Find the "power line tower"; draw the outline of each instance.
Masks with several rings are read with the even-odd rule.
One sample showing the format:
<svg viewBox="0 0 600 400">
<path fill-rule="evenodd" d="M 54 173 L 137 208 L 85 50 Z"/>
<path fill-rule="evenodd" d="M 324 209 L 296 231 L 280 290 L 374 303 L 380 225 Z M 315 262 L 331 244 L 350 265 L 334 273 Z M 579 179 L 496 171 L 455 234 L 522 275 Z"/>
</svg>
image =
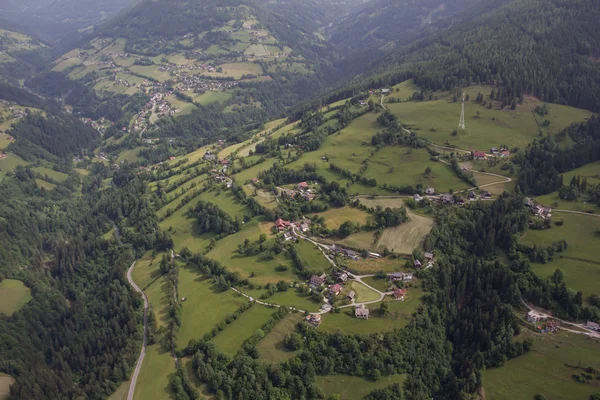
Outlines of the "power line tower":
<svg viewBox="0 0 600 400">
<path fill-rule="evenodd" d="M 459 129 L 465 130 L 465 95 L 463 92 L 462 105 L 462 109 L 459 124 L 458 129 L 461 130 Z"/>
</svg>

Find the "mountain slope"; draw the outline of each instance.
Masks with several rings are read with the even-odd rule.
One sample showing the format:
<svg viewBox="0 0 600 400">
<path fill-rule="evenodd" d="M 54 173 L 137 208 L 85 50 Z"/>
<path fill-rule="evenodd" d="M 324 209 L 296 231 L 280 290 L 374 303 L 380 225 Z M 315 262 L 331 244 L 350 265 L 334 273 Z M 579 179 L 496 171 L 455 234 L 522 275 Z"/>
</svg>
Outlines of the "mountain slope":
<svg viewBox="0 0 600 400">
<path fill-rule="evenodd" d="M 8 22 L 0 20 L 0 79 L 16 82 L 20 79 L 24 79 L 29 77 L 45 65 L 50 60 L 51 54 L 51 50 L 49 46 L 34 37 L 23 32 L 24 30 Z"/>
</svg>

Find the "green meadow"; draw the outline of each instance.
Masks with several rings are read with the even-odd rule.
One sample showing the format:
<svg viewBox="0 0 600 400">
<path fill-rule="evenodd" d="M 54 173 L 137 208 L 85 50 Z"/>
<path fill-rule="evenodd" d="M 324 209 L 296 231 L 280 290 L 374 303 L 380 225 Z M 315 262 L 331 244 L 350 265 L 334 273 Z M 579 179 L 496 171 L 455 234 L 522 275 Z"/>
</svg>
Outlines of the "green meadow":
<svg viewBox="0 0 600 400">
<path fill-rule="evenodd" d="M 402 375 L 383 376 L 379 381 L 372 381 L 364 378 L 344 375 L 330 375 L 326 376 L 317 376 L 316 379 L 317 386 L 324 392 L 327 398 L 335 394 L 340 395 L 340 399 L 347 400 L 358 400 L 362 399 L 371 392 L 376 389 L 382 389 L 395 383 L 402 385 L 406 377 Z"/>
<path fill-rule="evenodd" d="M 0 301 L 0 314 L 12 315 L 15 312 L 19 310 L 32 299 L 31 290 L 30 288 L 26 287 L 22 281 L 13 279 L 5 279 L 0 282 L 0 297 L 3 301 Z"/>
<path fill-rule="evenodd" d="M 304 317 L 300 314 L 288 314 L 287 316 L 278 322 L 275 326 L 260 342 L 257 347 L 261 358 L 267 362 L 281 362 L 286 360 L 295 356 L 300 351 L 290 351 L 285 348 L 283 341 L 286 335 L 294 331 L 296 326 Z"/>
<path fill-rule="evenodd" d="M 506 362 L 502 367 L 484 370 L 483 383 L 486 399 L 497 400 L 532 399 L 535 395 L 540 394 L 551 400 L 587 400 L 592 393 L 600 392 L 597 380 L 591 384 L 577 383 L 572 376 L 580 374 L 585 371 L 568 365 L 600 369 L 600 342 L 582 335 L 561 331 L 558 333 L 542 335 L 527 332 L 522 335 L 534 339 L 534 345 L 531 351 L 521 356 Z"/>
</svg>

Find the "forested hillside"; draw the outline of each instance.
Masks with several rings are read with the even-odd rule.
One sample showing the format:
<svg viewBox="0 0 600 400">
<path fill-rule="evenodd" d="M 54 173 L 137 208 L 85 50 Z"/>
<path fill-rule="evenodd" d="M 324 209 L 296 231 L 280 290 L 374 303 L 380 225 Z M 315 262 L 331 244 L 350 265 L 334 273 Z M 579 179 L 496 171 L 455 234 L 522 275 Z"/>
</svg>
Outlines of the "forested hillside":
<svg viewBox="0 0 600 400">
<path fill-rule="evenodd" d="M 414 77 L 416 83 L 428 89 L 450 88 L 481 82 L 496 83 L 503 87 L 500 97 L 509 103 L 516 98 L 529 95 L 551 102 L 563 103 L 596 111 L 600 111 L 600 100 L 598 86 L 600 79 L 600 70 L 597 66 L 597 59 L 600 54 L 600 32 L 596 27 L 600 4 L 593 0 L 581 0 L 567 1 L 515 0 L 506 5 L 407 46 L 402 47 L 372 66 L 371 73 L 388 75 L 399 74 Z"/>
</svg>

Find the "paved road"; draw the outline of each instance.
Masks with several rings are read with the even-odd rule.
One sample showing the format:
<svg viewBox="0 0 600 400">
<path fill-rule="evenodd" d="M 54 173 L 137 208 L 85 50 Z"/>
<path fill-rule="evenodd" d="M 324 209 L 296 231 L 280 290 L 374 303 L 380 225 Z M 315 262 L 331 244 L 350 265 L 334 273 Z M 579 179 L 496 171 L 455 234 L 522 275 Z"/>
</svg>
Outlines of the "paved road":
<svg viewBox="0 0 600 400">
<path fill-rule="evenodd" d="M 127 272 L 127 278 L 130 284 L 137 292 L 141 293 L 144 301 L 144 312 L 143 321 L 144 323 L 142 348 L 134 371 L 131 377 L 130 381 L 130 385 L 128 393 L 127 400 L 133 400 L 134 393 L 137 379 L 145 356 L 147 341 L 147 315 L 149 303 L 146 295 L 137 285 L 133 280 L 131 275 L 136 262 L 133 262 Z"/>
</svg>

